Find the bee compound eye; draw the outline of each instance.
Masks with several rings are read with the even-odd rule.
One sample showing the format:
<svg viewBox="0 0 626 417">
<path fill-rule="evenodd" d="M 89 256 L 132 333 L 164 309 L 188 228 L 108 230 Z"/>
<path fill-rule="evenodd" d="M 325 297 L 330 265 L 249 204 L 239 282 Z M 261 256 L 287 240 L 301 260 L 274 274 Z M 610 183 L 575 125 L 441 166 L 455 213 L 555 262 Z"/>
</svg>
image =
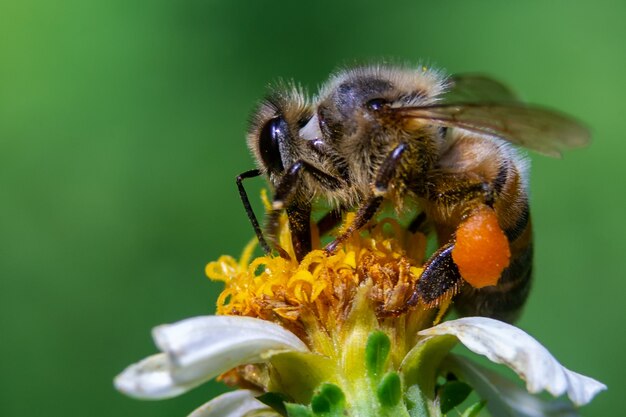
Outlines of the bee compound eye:
<svg viewBox="0 0 626 417">
<path fill-rule="evenodd" d="M 379 111 L 388 106 L 389 105 L 389 101 L 381 98 L 370 99 L 366 104 L 367 108 L 372 111 Z"/>
<path fill-rule="evenodd" d="M 280 141 L 286 135 L 287 125 L 283 118 L 279 117 L 275 117 L 266 122 L 260 133 L 259 142 L 259 148 L 262 161 L 267 169 L 274 172 L 282 172 L 284 168 L 282 161 L 280 150 Z"/>
</svg>

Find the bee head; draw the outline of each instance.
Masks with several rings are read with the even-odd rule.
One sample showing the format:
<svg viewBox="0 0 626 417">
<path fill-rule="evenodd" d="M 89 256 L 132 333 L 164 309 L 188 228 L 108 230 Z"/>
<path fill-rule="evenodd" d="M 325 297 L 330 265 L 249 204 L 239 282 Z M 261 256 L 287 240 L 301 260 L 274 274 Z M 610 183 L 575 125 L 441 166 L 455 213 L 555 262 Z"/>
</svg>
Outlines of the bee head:
<svg viewBox="0 0 626 417">
<path fill-rule="evenodd" d="M 292 84 L 282 84 L 272 90 L 260 103 L 250 119 L 247 135 L 248 146 L 255 158 L 259 169 L 269 177 L 271 183 L 275 186 L 282 173 L 298 159 L 298 131 L 312 117 L 310 107 L 301 89 Z"/>
</svg>

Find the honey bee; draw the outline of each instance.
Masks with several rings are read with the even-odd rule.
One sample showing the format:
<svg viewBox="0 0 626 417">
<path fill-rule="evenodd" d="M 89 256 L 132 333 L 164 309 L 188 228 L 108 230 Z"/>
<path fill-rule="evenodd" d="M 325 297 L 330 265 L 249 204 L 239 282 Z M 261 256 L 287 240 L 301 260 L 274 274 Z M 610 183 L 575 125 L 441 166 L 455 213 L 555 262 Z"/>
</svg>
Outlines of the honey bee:
<svg viewBox="0 0 626 417">
<path fill-rule="evenodd" d="M 444 298 L 457 294 L 454 307 L 463 315 L 481 315 L 511 322 L 517 318 L 524 304 L 531 285 L 533 249 L 531 221 L 528 199 L 528 162 L 514 144 L 551 156 L 559 156 L 563 150 L 585 146 L 590 138 L 587 129 L 572 119 L 559 113 L 521 103 L 506 86 L 487 77 L 469 75 L 448 77 L 439 71 L 423 68 L 416 69 L 379 65 L 346 69 L 331 77 L 314 100 L 308 100 L 299 88 L 285 86 L 263 101 L 253 118 L 248 134 L 248 144 L 256 157 L 259 168 L 238 177 L 238 185 L 249 215 L 265 250 L 270 250 L 250 209 L 241 182 L 245 176 L 266 174 L 274 189 L 273 210 L 266 230 L 270 236 L 275 226 L 276 213 L 286 209 L 294 239 L 297 258 L 303 257 L 311 249 L 309 225 L 313 200 L 322 199 L 338 212 L 356 209 L 356 218 L 325 250 L 332 252 L 353 233 L 363 228 L 376 214 L 384 201 L 389 201 L 397 210 L 419 208 L 421 213 L 409 227 L 413 231 L 430 224 L 436 233 L 440 248 L 428 259 L 408 306 L 417 304 L 436 305 Z M 510 263 L 503 268 L 497 285 L 476 288 L 466 282 L 453 257 L 459 225 L 485 208 L 494 214 L 510 250 Z"/>
</svg>

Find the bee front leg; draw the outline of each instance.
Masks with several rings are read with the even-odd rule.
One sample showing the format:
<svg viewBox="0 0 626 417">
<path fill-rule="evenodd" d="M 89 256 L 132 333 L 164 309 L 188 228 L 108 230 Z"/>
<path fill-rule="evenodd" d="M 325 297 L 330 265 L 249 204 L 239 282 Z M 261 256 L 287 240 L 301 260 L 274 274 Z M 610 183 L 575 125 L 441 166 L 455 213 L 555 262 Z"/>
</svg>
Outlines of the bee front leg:
<svg viewBox="0 0 626 417">
<path fill-rule="evenodd" d="M 236 177 L 236 182 L 241 200 L 247 215 L 247 216 L 251 223 L 260 245 L 265 253 L 268 254 L 272 252 L 270 246 L 265 239 L 251 205 L 246 191 L 243 185 L 243 179 L 253 178 L 261 175 L 260 170 L 254 169 L 242 173 Z"/>
<path fill-rule="evenodd" d="M 408 144 L 402 143 L 393 149 L 393 151 L 385 158 L 378 171 L 374 184 L 374 191 L 359 208 L 357 212 L 354 220 L 347 228 L 347 229 L 325 248 L 326 252 L 330 254 L 334 253 L 338 246 L 347 240 L 352 234 L 365 226 L 374 216 L 380 207 L 389 188 L 390 183 L 394 179 L 403 157 L 408 148 Z"/>
<path fill-rule="evenodd" d="M 341 180 L 323 171 L 311 164 L 303 160 L 299 160 L 287 169 L 276 188 L 274 197 L 272 203 L 272 208 L 275 210 L 283 209 L 288 201 L 292 199 L 298 190 L 298 186 L 302 177 L 303 173 L 309 174 L 324 187 L 332 190 L 340 188 L 343 184 Z"/>
<path fill-rule="evenodd" d="M 279 217 L 282 210 L 286 208 L 290 228 L 293 246 L 297 261 L 301 261 L 312 249 L 310 224 L 311 204 L 308 198 L 298 198 L 299 185 L 305 172 L 310 175 L 323 186 L 332 189 L 340 187 L 342 182 L 338 179 L 303 160 L 299 160 L 287 169 L 276 188 L 272 205 L 272 209 L 268 215 L 268 219 L 266 223 L 266 234 L 275 242 L 279 224 Z M 284 250 L 280 255 L 285 257 Z"/>
</svg>

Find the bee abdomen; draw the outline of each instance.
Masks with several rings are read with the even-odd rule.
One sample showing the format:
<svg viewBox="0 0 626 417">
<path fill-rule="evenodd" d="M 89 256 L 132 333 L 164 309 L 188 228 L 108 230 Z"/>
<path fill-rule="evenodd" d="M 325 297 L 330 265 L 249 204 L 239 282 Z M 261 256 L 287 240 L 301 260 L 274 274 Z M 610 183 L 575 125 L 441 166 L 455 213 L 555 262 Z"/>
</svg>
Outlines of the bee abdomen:
<svg viewBox="0 0 626 417">
<path fill-rule="evenodd" d="M 530 212 L 528 202 L 524 201 L 517 215 L 517 220 L 513 224 L 513 225 L 505 229 L 504 232 L 508 239 L 511 243 L 517 240 L 526 230 L 528 226 L 530 219 Z"/>
</svg>

